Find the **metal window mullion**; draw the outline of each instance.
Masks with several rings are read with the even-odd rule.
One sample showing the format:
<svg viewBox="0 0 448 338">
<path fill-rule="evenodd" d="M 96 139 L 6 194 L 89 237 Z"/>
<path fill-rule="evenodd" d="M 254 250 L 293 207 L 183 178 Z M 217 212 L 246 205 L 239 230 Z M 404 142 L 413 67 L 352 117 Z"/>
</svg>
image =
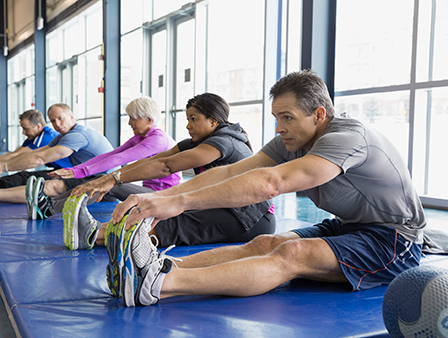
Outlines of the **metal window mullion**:
<svg viewBox="0 0 448 338">
<path fill-rule="evenodd" d="M 414 0 L 414 10 L 413 25 L 412 46 L 411 63 L 410 84 L 411 84 L 409 100 L 409 129 L 408 136 L 409 134 L 408 145 L 408 169 L 412 178 L 413 172 L 414 143 L 415 123 L 415 108 L 416 90 L 415 86 L 416 80 L 417 56 L 418 38 L 418 30 L 419 8 L 419 0 Z"/>
<path fill-rule="evenodd" d="M 431 142 L 431 131 L 432 109 L 432 89 L 428 89 L 427 93 L 426 120 L 426 129 L 425 160 L 424 195 L 428 195 L 429 187 L 429 172 L 430 168 Z M 432 0 L 431 16 L 430 23 L 430 40 L 429 49 L 428 72 L 428 81 L 432 83 L 433 77 L 434 51 L 435 37 L 435 29 L 436 7 L 436 0 Z"/>
<path fill-rule="evenodd" d="M 265 0 L 265 21 L 264 42 L 263 87 L 263 95 L 262 126 L 262 145 L 266 144 L 271 139 L 275 136 L 275 121 L 271 113 L 271 107 L 269 95 L 271 86 L 278 80 L 277 68 L 281 61 L 277 59 L 279 54 L 277 50 L 279 47 L 277 40 L 281 32 L 278 31 L 282 24 L 277 21 L 281 20 L 281 13 L 279 13 L 280 5 L 281 0 Z"/>
<path fill-rule="evenodd" d="M 143 96 L 151 96 L 152 90 L 152 66 L 151 68 L 152 61 L 151 57 L 152 45 L 152 32 L 146 29 L 142 29 L 142 43 L 143 47 L 142 50 L 143 54 L 142 56 L 142 60 L 148 60 L 147 62 L 143 61 L 142 63 L 141 88 L 141 92 Z"/>
<path fill-rule="evenodd" d="M 175 101 L 175 73 L 176 69 L 174 52 L 175 54 L 174 27 L 172 19 L 168 19 L 166 23 L 166 59 L 166 72 L 165 95 L 166 105 L 165 103 L 166 111 L 166 129 L 169 134 L 175 139 L 175 127 L 174 120 L 172 115 L 172 111 L 175 107 L 174 103 Z"/>
</svg>

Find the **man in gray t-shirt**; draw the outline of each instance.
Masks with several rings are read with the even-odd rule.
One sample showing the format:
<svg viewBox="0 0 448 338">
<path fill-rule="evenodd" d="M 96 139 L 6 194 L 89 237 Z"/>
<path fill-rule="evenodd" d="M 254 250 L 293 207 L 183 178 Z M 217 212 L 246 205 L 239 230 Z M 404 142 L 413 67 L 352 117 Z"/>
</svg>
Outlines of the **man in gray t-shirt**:
<svg viewBox="0 0 448 338">
<path fill-rule="evenodd" d="M 262 201 L 283 193 L 305 191 L 316 205 L 336 215 L 335 219 L 327 219 L 313 226 L 275 235 L 263 235 L 242 246 L 223 247 L 185 257 L 176 265 L 181 269 L 170 269 L 172 261 L 162 254 L 156 259 L 129 243 L 130 258 L 147 262 L 145 268 L 139 267 L 134 271 L 153 271 L 144 276 L 137 273 L 127 277 L 125 285 L 139 284 L 136 289 L 144 292 L 124 289 L 125 294 L 131 291 L 137 304 L 148 305 L 155 304 L 160 299 L 175 295 L 212 294 L 243 296 L 257 295 L 268 291 L 283 283 L 295 278 L 305 278 L 329 282 L 345 282 L 353 290 L 361 290 L 388 283 L 401 272 L 419 264 L 421 253 L 422 230 L 426 223 L 423 209 L 406 168 L 396 149 L 385 137 L 356 120 L 334 116 L 334 108 L 325 83 L 310 70 L 287 74 L 271 88 L 272 112 L 277 121 L 276 131 L 278 135 L 255 155 L 231 165 L 212 169 L 182 184 L 159 193 L 139 196 L 139 205 L 130 212 L 126 222 L 126 230 L 143 218 L 166 219 L 187 210 L 236 207 Z M 152 245 L 148 236 L 142 236 L 138 225 L 140 247 L 143 240 Z M 114 219 L 124 216 L 115 210 Z"/>
<path fill-rule="evenodd" d="M 390 141 L 375 130 L 364 126 L 360 121 L 343 117 L 333 117 L 329 122 L 324 131 L 316 140 L 310 150 L 300 149 L 295 152 L 288 152 L 280 134 L 260 150 L 280 164 L 311 154 L 327 160 L 341 168 L 342 173 L 325 184 L 313 187 L 305 191 L 308 197 L 319 207 L 335 215 L 345 224 L 357 223 L 368 224 L 377 223 L 397 228 L 399 233 L 413 242 L 422 243 L 423 236 L 422 229 L 425 224 L 425 216 L 417 193 L 414 188 L 408 171 L 400 155 Z"/>
</svg>

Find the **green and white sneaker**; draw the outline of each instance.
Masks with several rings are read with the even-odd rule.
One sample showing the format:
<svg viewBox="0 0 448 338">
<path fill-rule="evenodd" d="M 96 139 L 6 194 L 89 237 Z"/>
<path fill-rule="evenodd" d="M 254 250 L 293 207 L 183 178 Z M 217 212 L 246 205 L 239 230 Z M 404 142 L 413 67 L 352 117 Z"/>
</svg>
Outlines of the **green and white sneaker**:
<svg viewBox="0 0 448 338">
<path fill-rule="evenodd" d="M 101 223 L 93 218 L 93 216 L 88 212 L 87 205 L 88 197 L 86 193 L 80 197 L 72 196 L 67 199 L 64 205 L 63 212 L 63 218 L 64 224 L 63 237 L 64 243 L 69 250 L 88 249 L 93 248 L 98 232 L 101 227 Z"/>
</svg>

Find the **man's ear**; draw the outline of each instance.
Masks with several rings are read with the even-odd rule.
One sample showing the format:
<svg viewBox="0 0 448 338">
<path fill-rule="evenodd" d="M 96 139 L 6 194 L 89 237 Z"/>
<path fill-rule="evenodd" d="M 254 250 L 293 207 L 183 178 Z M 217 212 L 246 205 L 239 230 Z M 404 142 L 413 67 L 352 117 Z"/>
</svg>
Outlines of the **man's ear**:
<svg viewBox="0 0 448 338">
<path fill-rule="evenodd" d="M 319 106 L 315 111 L 315 118 L 316 124 L 320 124 L 324 122 L 326 117 L 326 111 L 324 107 L 323 106 Z"/>
</svg>

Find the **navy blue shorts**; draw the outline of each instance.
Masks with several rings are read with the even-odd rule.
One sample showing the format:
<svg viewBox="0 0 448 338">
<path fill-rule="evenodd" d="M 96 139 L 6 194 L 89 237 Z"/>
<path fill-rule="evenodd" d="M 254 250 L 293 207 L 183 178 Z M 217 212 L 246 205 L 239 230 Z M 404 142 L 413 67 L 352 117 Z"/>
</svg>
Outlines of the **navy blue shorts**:
<svg viewBox="0 0 448 338">
<path fill-rule="evenodd" d="M 311 227 L 291 230 L 303 238 L 322 238 L 329 244 L 333 251 L 345 276 L 352 286 L 353 291 L 367 289 L 384 284 L 388 284 L 400 273 L 412 267 L 418 266 L 421 258 L 422 245 L 412 243 L 400 235 L 395 228 L 383 225 L 361 224 L 344 224 L 336 219 L 327 219 Z"/>
</svg>

